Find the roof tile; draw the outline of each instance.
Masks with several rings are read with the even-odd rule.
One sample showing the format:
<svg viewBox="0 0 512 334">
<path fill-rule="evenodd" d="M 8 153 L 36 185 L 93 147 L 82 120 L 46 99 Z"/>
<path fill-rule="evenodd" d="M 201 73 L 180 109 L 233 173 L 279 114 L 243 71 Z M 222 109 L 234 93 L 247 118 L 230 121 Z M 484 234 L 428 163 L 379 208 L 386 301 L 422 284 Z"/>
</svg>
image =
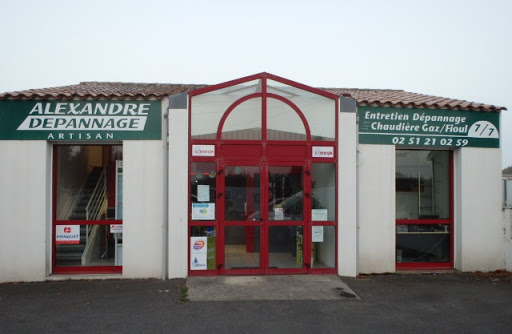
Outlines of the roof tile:
<svg viewBox="0 0 512 334">
<path fill-rule="evenodd" d="M 206 86 L 207 85 L 187 84 L 136 83 L 110 82 L 83 82 L 76 85 L 63 86 L 12 92 L 0 93 L 0 100 L 15 99 L 23 100 L 38 99 L 122 99 L 159 99 L 167 96 L 190 91 Z M 401 90 L 379 89 L 335 88 L 319 88 L 331 93 L 354 99 L 358 105 L 381 106 L 412 108 L 426 108 L 462 110 L 496 111 L 507 110 L 503 107 L 467 101 L 408 92 Z"/>
</svg>

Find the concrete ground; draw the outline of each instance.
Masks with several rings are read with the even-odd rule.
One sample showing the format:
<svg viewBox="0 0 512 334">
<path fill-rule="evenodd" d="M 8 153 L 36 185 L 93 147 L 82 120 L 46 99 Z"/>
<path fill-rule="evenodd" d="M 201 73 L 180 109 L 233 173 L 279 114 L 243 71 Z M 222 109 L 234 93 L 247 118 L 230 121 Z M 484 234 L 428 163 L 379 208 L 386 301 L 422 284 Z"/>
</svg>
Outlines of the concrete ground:
<svg viewBox="0 0 512 334">
<path fill-rule="evenodd" d="M 512 333 L 512 276 L 508 273 L 476 274 L 441 274 L 374 275 L 352 278 L 305 279 L 285 278 L 265 277 L 266 283 L 253 283 L 247 278 L 220 278 L 216 284 L 223 284 L 207 293 L 229 294 L 243 286 L 261 296 L 258 300 L 201 301 L 196 297 L 203 282 L 194 278 L 164 281 L 158 280 L 105 280 L 53 281 L 38 283 L 20 283 L 0 284 L 0 333 L 195 333 L 406 333 Z M 302 285 L 317 297 L 326 295 L 316 300 L 290 300 L 297 298 L 289 295 L 291 283 Z M 283 293 L 282 300 L 267 300 L 267 289 Z M 360 298 L 350 298 L 340 295 L 347 288 Z M 236 288 L 229 291 L 230 284 Z"/>
</svg>

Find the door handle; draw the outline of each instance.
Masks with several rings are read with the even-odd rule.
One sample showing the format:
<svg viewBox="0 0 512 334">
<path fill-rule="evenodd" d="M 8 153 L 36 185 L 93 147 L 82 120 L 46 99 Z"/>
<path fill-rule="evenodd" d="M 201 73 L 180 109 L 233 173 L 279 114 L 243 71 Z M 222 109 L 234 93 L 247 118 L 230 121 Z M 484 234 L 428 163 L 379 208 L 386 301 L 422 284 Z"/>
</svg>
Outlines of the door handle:
<svg viewBox="0 0 512 334">
<path fill-rule="evenodd" d="M 223 193 L 219 193 L 217 196 L 217 198 L 221 198 L 223 195 Z"/>
</svg>

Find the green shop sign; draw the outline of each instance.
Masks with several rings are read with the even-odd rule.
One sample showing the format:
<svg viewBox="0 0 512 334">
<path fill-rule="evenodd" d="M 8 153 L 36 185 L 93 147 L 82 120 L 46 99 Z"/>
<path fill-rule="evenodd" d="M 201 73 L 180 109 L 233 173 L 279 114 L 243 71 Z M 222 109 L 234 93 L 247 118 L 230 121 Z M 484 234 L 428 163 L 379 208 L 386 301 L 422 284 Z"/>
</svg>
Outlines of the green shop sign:
<svg viewBox="0 0 512 334">
<path fill-rule="evenodd" d="M 443 110 L 386 108 L 366 107 L 358 107 L 359 127 L 359 142 L 363 144 L 376 144 L 441 147 L 486 147 L 495 148 L 499 147 L 499 112 L 494 112 Z"/>
<path fill-rule="evenodd" d="M 35 100 L 25 101 L 4 100 L 0 102 L 0 140 L 21 140 L 80 141 L 131 140 L 156 140 L 161 139 L 161 101 L 91 101 L 87 100 L 81 101 L 76 100 L 62 101 Z"/>
</svg>

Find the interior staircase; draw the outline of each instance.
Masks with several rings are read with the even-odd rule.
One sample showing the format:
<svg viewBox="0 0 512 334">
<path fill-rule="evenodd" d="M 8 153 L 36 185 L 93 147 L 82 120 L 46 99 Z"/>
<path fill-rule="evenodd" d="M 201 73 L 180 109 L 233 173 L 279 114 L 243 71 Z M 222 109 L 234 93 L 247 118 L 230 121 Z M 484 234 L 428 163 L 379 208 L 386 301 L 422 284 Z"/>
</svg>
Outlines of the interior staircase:
<svg viewBox="0 0 512 334">
<path fill-rule="evenodd" d="M 100 167 L 94 167 L 88 176 L 78 196 L 78 200 L 76 202 L 68 219 L 71 220 L 87 220 L 87 206 L 91 201 L 99 182 L 103 182 L 101 179 L 103 169 Z M 59 265 L 80 265 L 82 255 L 87 244 L 87 225 L 80 225 L 80 244 L 64 244 L 56 245 L 56 259 Z M 88 218 L 92 220 L 96 218 Z"/>
</svg>

